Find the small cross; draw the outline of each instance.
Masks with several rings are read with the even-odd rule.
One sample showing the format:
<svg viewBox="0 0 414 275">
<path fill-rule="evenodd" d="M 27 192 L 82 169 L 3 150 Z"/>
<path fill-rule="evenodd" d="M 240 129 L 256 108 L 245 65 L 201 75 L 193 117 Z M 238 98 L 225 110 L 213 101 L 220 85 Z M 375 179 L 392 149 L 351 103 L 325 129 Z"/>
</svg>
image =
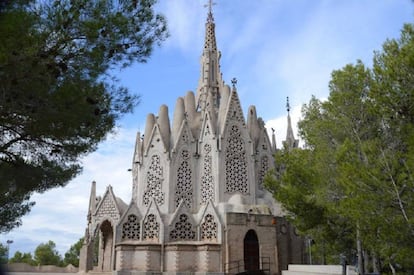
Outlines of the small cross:
<svg viewBox="0 0 414 275">
<path fill-rule="evenodd" d="M 290 110 L 289 97 L 287 97 L 287 101 L 286 105 L 287 111 L 289 114 Z"/>
<path fill-rule="evenodd" d="M 233 79 L 232 78 L 231 82 L 234 89 L 237 83 L 237 80 L 234 76 Z"/>
<path fill-rule="evenodd" d="M 205 4 L 204 7 L 208 7 L 209 8 L 209 12 L 211 15 L 212 11 L 212 6 L 217 4 L 211 0 L 208 0 L 208 4 Z"/>
</svg>

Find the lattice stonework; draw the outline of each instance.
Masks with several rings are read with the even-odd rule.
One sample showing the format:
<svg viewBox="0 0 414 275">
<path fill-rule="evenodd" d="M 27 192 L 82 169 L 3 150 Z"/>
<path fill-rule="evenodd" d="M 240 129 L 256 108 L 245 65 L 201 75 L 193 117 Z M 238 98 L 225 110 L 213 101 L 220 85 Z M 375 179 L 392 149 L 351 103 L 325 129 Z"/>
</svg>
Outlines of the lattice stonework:
<svg viewBox="0 0 414 275">
<path fill-rule="evenodd" d="M 143 196 L 144 205 L 148 206 L 151 198 L 154 198 L 158 205 L 162 205 L 165 200 L 165 195 L 162 191 L 163 173 L 163 169 L 160 162 L 160 156 L 154 154 L 151 159 L 151 163 L 149 167 L 147 172 L 146 183 L 146 189 Z"/>
<path fill-rule="evenodd" d="M 131 215 L 128 216 L 127 221 L 123 224 L 122 229 L 122 240 L 139 240 L 140 238 L 140 225 L 137 216 L 131 214 Z"/>
<path fill-rule="evenodd" d="M 97 216 L 97 217 L 102 218 L 107 218 L 109 217 L 113 219 L 113 220 L 117 220 L 118 218 L 118 212 L 116 208 L 115 204 L 111 198 L 112 197 L 107 196 L 105 197 L 104 197 L 103 201 L 98 211 Z"/>
<path fill-rule="evenodd" d="M 159 234 L 160 226 L 156 219 L 155 215 L 153 214 L 149 214 L 145 220 L 143 226 L 143 240 L 148 240 L 157 241 L 159 238 Z"/>
<path fill-rule="evenodd" d="M 231 104 L 229 109 L 228 114 L 226 121 L 229 122 L 230 120 L 239 122 L 241 125 L 245 126 L 245 122 L 242 110 L 241 109 L 240 104 L 237 97 L 234 95 L 231 99 Z"/>
<path fill-rule="evenodd" d="M 214 220 L 214 219 L 213 215 L 209 214 L 207 214 L 204 219 L 204 221 L 201 225 L 201 240 L 206 241 L 217 241 L 217 224 Z"/>
<path fill-rule="evenodd" d="M 182 214 L 179 216 L 179 220 L 175 223 L 174 228 L 170 233 L 170 238 L 172 241 L 185 240 L 195 240 L 196 236 L 196 234 L 194 230 L 192 230 L 193 226 L 192 225 L 189 221 L 189 219 L 186 214 Z"/>
<path fill-rule="evenodd" d="M 269 169 L 269 163 L 268 158 L 267 156 L 263 156 L 261 159 L 260 163 L 258 183 L 259 189 L 261 189 L 261 191 L 264 187 L 264 180 L 265 176 Z"/>
<path fill-rule="evenodd" d="M 205 42 L 204 49 L 207 50 L 216 50 L 216 46 L 215 33 L 214 24 L 208 24 L 207 26 L 207 30 L 205 36 Z"/>
<path fill-rule="evenodd" d="M 212 166 L 211 145 L 209 144 L 205 144 L 204 147 L 204 152 L 203 167 L 201 181 L 201 199 L 200 203 L 205 204 L 210 200 L 214 201 L 214 185 L 212 171 Z"/>
<path fill-rule="evenodd" d="M 175 205 L 177 208 L 182 199 L 185 205 L 190 209 L 191 209 L 193 201 L 193 194 L 192 175 L 192 171 L 189 162 L 190 153 L 186 150 L 182 150 L 181 155 L 182 161 L 178 169 L 177 174 L 177 181 L 175 193 Z"/>
<path fill-rule="evenodd" d="M 240 136 L 240 129 L 234 124 L 231 128 L 230 135 L 227 139 L 227 145 L 225 157 L 225 166 L 226 188 L 227 193 L 239 192 L 244 193 L 248 193 L 248 183 L 247 164 L 245 144 Z"/>
</svg>

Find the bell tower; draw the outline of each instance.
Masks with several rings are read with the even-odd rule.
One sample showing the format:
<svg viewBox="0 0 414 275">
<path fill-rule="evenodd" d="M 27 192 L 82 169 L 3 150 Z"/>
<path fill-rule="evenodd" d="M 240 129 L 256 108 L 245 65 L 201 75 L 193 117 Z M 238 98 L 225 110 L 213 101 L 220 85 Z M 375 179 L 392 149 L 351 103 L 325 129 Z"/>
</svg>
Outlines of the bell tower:
<svg viewBox="0 0 414 275">
<path fill-rule="evenodd" d="M 207 110 L 217 112 L 220 100 L 220 88 L 223 84 L 222 77 L 220 70 L 220 63 L 219 65 L 221 54 L 217 48 L 215 32 L 215 25 L 212 10 L 212 6 L 216 4 L 211 0 L 209 0 L 208 4 L 204 5 L 208 8 L 207 20 L 205 26 L 205 37 L 203 51 L 200 62 L 201 64 L 201 73 L 196 94 L 196 98 L 197 110 L 203 113 Z"/>
</svg>

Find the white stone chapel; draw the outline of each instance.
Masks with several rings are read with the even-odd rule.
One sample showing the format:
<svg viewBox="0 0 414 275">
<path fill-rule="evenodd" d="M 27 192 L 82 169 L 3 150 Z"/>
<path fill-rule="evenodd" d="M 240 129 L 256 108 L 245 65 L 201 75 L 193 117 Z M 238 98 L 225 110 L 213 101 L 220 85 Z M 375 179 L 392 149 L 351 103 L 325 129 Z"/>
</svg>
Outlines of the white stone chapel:
<svg viewBox="0 0 414 275">
<path fill-rule="evenodd" d="M 220 52 L 216 46 L 215 27 L 210 1 L 209 10 L 205 27 L 205 39 L 201 59 L 201 73 L 196 93 L 190 92 L 177 99 L 171 122 L 167 106 L 162 105 L 157 115 L 151 114 L 147 116 L 144 136 L 138 132 L 133 157 L 132 176 L 132 200 L 128 204 L 116 197 L 112 187 L 108 186 L 101 198 L 96 195 L 96 182 L 92 184 L 85 239 L 80 258 L 80 272 L 109 272 L 113 274 L 174 274 L 183 273 L 216 274 L 248 272 L 266 274 L 278 274 L 280 270 L 280 251 L 277 238 L 278 232 L 278 219 L 283 216 L 280 206 L 263 186 L 264 175 L 274 166 L 273 155 L 276 149 L 274 134 L 270 140 L 262 119 L 258 117 L 254 106 L 249 107 L 246 120 L 239 100 L 235 78 L 230 86 L 223 81 L 220 69 Z M 297 145 L 289 124 L 286 144 Z"/>
</svg>

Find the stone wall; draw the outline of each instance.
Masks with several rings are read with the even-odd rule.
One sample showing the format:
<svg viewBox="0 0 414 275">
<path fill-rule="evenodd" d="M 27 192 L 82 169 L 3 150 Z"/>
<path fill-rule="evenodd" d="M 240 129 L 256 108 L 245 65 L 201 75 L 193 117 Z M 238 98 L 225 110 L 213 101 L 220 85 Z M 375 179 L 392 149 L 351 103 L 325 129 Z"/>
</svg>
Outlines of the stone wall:
<svg viewBox="0 0 414 275">
<path fill-rule="evenodd" d="M 194 273 L 199 272 L 203 273 L 212 272 L 216 273 L 221 271 L 221 245 L 208 243 L 186 242 L 178 242 L 171 244 L 166 244 L 162 247 L 161 244 L 143 245 L 138 244 L 134 245 L 117 245 L 116 249 L 117 253 L 116 266 L 116 270 L 132 272 L 145 272 L 149 273 L 153 272 L 157 273 L 164 272 L 172 273 L 181 272 L 187 272 Z"/>
<path fill-rule="evenodd" d="M 52 265 L 31 266 L 31 265 L 24 263 L 14 263 L 6 265 L 6 269 L 8 270 L 9 274 L 16 272 L 24 272 L 45 273 L 76 273 L 78 272 L 78 268 L 74 267 L 73 265 L 69 265 L 65 267 L 59 267 Z"/>
<path fill-rule="evenodd" d="M 340 265 L 289 265 L 287 270 L 282 271 L 282 275 L 342 275 L 343 273 L 343 267 Z M 355 267 L 351 266 L 346 266 L 346 275 L 357 275 L 357 273 Z"/>
<path fill-rule="evenodd" d="M 279 266 L 280 270 L 287 270 L 289 264 L 308 264 L 308 256 L 306 248 L 305 239 L 298 235 L 294 227 L 283 217 L 277 217 L 276 220 L 277 235 L 278 257 Z"/>
<path fill-rule="evenodd" d="M 235 268 L 234 263 L 238 263 L 240 269 L 237 270 L 225 270 L 229 273 L 236 273 L 244 270 L 244 241 L 246 234 L 249 230 L 254 230 L 254 231 L 258 238 L 260 263 L 264 258 L 268 259 L 269 266 L 260 266 L 260 269 L 270 269 L 270 274 L 275 274 L 279 272 L 279 268 L 277 263 L 276 228 L 273 222 L 273 216 L 269 215 L 252 214 L 242 213 L 227 213 L 226 252 L 226 256 L 224 261 L 226 266 L 229 266 L 233 269 Z"/>
</svg>

